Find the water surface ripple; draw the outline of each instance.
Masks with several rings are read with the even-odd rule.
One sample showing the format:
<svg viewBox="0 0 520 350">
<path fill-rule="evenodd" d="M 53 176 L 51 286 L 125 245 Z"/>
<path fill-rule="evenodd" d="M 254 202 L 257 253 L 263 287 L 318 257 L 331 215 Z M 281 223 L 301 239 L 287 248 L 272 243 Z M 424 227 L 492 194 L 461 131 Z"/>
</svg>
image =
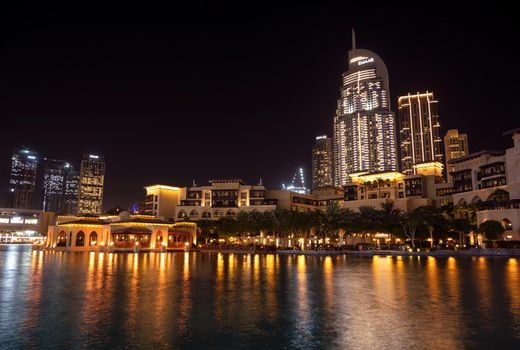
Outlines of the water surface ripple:
<svg viewBox="0 0 520 350">
<path fill-rule="evenodd" d="M 145 348 L 198 348 L 343 349 L 410 349 L 513 348 L 520 345 L 520 260 L 510 258 L 448 258 L 243 255 L 211 253 L 174 253 L 108 254 L 32 251 L 21 246 L 2 246 L 0 252 L 0 349 Z"/>
</svg>

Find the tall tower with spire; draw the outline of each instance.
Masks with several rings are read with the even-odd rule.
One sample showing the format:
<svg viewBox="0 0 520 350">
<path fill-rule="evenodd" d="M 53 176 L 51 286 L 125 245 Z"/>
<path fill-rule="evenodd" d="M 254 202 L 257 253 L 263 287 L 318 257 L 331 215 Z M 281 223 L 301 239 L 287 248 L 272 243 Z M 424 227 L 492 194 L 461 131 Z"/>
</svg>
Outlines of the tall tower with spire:
<svg viewBox="0 0 520 350">
<path fill-rule="evenodd" d="M 337 103 L 337 110 L 334 120 L 334 149 L 335 185 L 340 186 L 350 182 L 353 176 L 369 173 L 397 171 L 396 131 L 395 116 L 390 107 L 389 84 L 387 67 L 380 57 L 372 51 L 357 48 L 354 29 L 352 32 L 352 48 L 348 54 L 348 70 L 342 74 L 342 85 L 340 89 L 340 97 Z"/>
</svg>

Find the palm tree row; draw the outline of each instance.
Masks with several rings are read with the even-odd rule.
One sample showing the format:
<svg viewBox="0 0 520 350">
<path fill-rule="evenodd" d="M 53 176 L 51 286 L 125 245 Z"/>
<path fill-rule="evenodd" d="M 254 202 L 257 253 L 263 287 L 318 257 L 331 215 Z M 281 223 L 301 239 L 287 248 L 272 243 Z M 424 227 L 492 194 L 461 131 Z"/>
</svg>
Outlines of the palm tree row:
<svg viewBox="0 0 520 350">
<path fill-rule="evenodd" d="M 336 204 L 330 205 L 322 211 L 301 212 L 279 209 L 267 212 L 239 212 L 236 217 L 225 217 L 215 221 L 207 220 L 198 221 L 199 228 L 203 237 L 217 236 L 221 238 L 232 237 L 247 237 L 266 236 L 283 239 L 293 238 L 300 239 L 318 238 L 323 239 L 337 239 L 341 243 L 346 235 L 354 234 L 381 233 L 390 233 L 393 237 L 409 241 L 414 248 L 417 241 L 428 240 L 432 248 L 435 240 L 444 238 L 454 233 L 459 234 L 459 239 L 461 244 L 463 234 L 473 229 L 470 219 L 447 213 L 432 206 L 421 206 L 407 213 L 395 208 L 392 202 L 382 204 L 380 208 L 369 206 L 363 206 L 357 211 L 341 208 Z"/>
</svg>

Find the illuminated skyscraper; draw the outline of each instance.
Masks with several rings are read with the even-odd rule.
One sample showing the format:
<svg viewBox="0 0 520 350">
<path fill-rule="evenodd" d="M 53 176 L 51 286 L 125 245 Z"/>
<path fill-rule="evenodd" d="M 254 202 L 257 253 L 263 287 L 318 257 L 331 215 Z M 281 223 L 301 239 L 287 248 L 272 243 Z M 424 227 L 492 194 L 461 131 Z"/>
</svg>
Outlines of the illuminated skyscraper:
<svg viewBox="0 0 520 350">
<path fill-rule="evenodd" d="M 337 111 L 334 120 L 334 153 L 335 185 L 340 186 L 350 182 L 351 176 L 366 173 L 390 171 L 397 171 L 396 138 L 395 116 L 390 107 L 388 72 L 385 64 L 378 55 L 370 51 L 356 48 L 354 31 L 353 33 L 353 48 L 349 52 L 348 70 L 343 74 L 343 82 L 340 90 L 341 96 L 338 102 Z"/>
<path fill-rule="evenodd" d="M 325 135 L 316 137 L 316 142 L 312 150 L 312 190 L 319 188 L 333 185 L 332 151 L 332 140 Z"/>
<path fill-rule="evenodd" d="M 407 175 L 416 174 L 419 172 L 424 172 L 427 168 L 434 171 L 438 175 L 442 175 L 442 162 L 441 139 L 439 135 L 440 124 L 439 124 L 437 107 L 439 102 L 434 98 L 433 92 L 427 92 L 423 93 L 409 94 L 404 96 L 400 96 L 398 100 L 400 139 L 400 144 L 402 172 Z"/>
<path fill-rule="evenodd" d="M 22 148 L 14 150 L 11 160 L 11 171 L 9 183 L 9 197 L 7 205 L 13 208 L 32 208 L 38 165 L 38 154 L 26 148 L 22 147 Z"/>
<path fill-rule="evenodd" d="M 68 174 L 72 171 L 72 167 L 68 162 L 61 160 L 49 159 L 45 159 L 43 179 L 43 210 L 61 213 L 63 210 L 65 195 L 66 182 Z"/>
<path fill-rule="evenodd" d="M 102 205 L 104 186 L 105 165 L 102 156 L 90 154 L 85 156 L 81 163 L 79 188 L 78 193 L 78 214 L 87 214 L 98 215 L 102 213 Z"/>
<path fill-rule="evenodd" d="M 76 215 L 78 211 L 78 194 L 80 178 L 80 172 L 73 170 L 67 174 L 65 185 L 65 189 L 64 202 L 62 212 L 65 214 Z"/>
<path fill-rule="evenodd" d="M 452 176 L 451 174 L 454 170 L 454 165 L 450 165 L 448 162 L 451 160 L 459 158 L 468 155 L 468 143 L 467 134 L 459 134 L 459 131 L 456 129 L 449 129 L 444 137 L 445 152 L 446 160 L 446 164 L 448 182 L 452 182 Z"/>
</svg>

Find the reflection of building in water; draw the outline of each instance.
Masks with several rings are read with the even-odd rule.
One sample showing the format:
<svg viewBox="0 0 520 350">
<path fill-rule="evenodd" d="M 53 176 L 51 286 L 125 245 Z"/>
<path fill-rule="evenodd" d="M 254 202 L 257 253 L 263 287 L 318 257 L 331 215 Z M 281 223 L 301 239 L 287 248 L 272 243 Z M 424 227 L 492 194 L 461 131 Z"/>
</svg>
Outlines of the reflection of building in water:
<svg viewBox="0 0 520 350">
<path fill-rule="evenodd" d="M 86 250 L 97 251 L 107 249 L 111 251 L 186 250 L 196 243 L 196 223 L 180 222 L 175 223 L 157 218 L 153 216 L 141 215 L 129 215 L 127 211 L 118 216 L 104 217 L 76 217 L 66 216 L 58 217 L 58 224 L 49 227 L 46 247 L 62 250 Z"/>
<path fill-rule="evenodd" d="M 44 212 L 40 210 L 26 209 L 0 208 L 0 243 L 18 243 L 29 242 L 40 239 L 47 231 L 47 227 L 53 223 L 55 216 L 55 214 L 51 212 Z"/>
</svg>

